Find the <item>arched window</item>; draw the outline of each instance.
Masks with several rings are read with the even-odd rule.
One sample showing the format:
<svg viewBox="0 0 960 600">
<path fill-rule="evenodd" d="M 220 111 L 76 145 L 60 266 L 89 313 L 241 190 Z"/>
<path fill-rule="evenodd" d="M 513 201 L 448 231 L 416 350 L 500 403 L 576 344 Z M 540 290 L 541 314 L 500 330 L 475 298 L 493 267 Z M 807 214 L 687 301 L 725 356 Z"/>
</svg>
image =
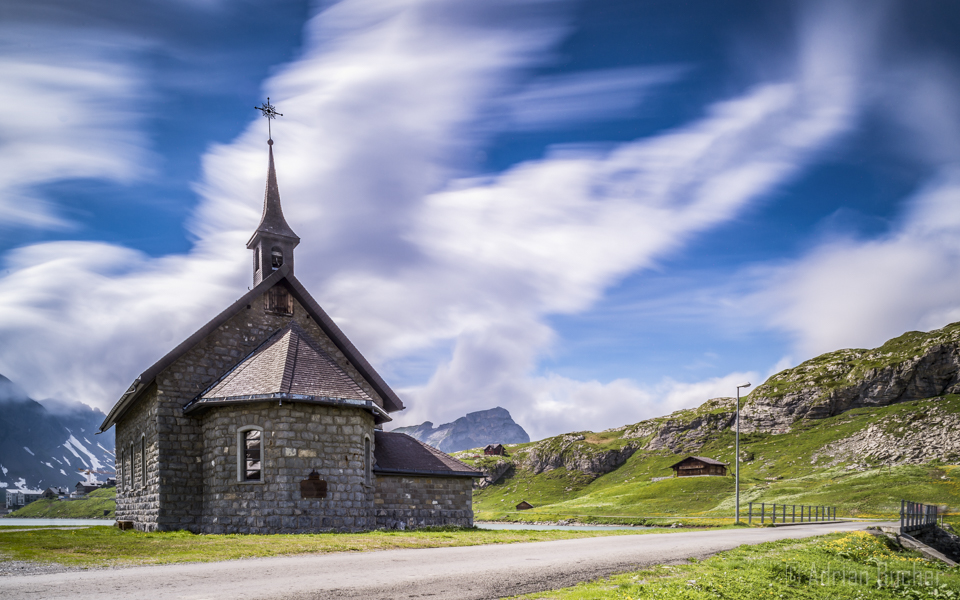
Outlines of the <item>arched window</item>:
<svg viewBox="0 0 960 600">
<path fill-rule="evenodd" d="M 272 269 L 275 270 L 280 268 L 283 264 L 283 254 L 282 249 L 278 246 L 274 246 L 271 250 Z"/>
<path fill-rule="evenodd" d="M 373 459 L 371 445 L 371 441 L 368 435 L 364 439 L 364 469 L 365 483 L 368 485 L 372 485 L 372 473 Z"/>
<path fill-rule="evenodd" d="M 263 428 L 256 426 L 251 425 L 240 427 L 237 431 L 237 478 L 239 482 L 263 482 L 262 461 L 263 449 Z"/>
</svg>

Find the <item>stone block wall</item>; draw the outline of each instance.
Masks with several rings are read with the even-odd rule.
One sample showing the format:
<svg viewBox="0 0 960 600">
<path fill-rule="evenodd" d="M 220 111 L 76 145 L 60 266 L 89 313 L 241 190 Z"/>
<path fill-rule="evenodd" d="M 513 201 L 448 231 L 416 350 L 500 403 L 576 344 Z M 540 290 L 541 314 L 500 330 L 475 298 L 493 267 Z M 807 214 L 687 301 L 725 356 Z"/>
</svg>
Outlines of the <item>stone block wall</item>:
<svg viewBox="0 0 960 600">
<path fill-rule="evenodd" d="M 373 486 L 368 484 L 364 453 L 364 439 L 369 437 L 372 449 L 374 420 L 370 413 L 359 408 L 327 406 L 299 403 L 264 402 L 252 404 L 212 408 L 202 416 L 203 449 L 203 502 L 200 529 L 203 533 L 294 533 L 324 531 L 354 531 L 374 528 L 373 509 Z M 262 427 L 261 456 L 262 471 L 260 482 L 238 482 L 238 453 L 237 430 L 246 426 Z M 300 484 L 314 469 L 327 484 L 327 497 L 322 499 L 303 499 L 300 493 Z"/>
<path fill-rule="evenodd" d="M 156 385 L 145 391 L 140 400 L 117 425 L 116 438 L 117 492 L 116 520 L 134 521 L 135 528 L 141 531 L 156 531 L 160 506 L 159 498 L 157 413 L 158 409 Z M 147 470 L 142 470 L 145 461 Z M 144 456 L 141 460 L 141 454 L 145 449 Z"/>
<path fill-rule="evenodd" d="M 266 312 L 262 295 L 223 324 L 156 376 L 156 392 L 152 401 L 144 394 L 133 409 L 117 423 L 117 449 L 121 448 L 121 434 L 143 426 L 135 415 L 143 404 L 153 402 L 149 417 L 155 421 L 156 435 L 151 457 L 157 483 L 150 493 L 154 496 L 152 500 L 137 501 L 139 508 L 122 504 L 118 496 L 118 515 L 125 514 L 137 522 L 150 523 L 144 528 L 163 531 L 185 529 L 199 533 L 203 514 L 203 433 L 199 417 L 183 415 L 182 407 L 238 363 L 276 331 L 294 320 L 382 407 L 382 400 L 295 299 L 293 317 Z M 142 502 L 154 502 L 158 506 L 147 509 Z"/>
<path fill-rule="evenodd" d="M 374 504 L 377 528 L 395 529 L 401 526 L 408 528 L 451 525 L 469 527 L 473 525 L 472 495 L 473 477 L 430 477 L 377 474 Z"/>
<path fill-rule="evenodd" d="M 360 408 L 272 402 L 216 407 L 197 415 L 185 416 L 181 408 L 228 371 L 276 331 L 295 319 L 381 407 L 382 400 L 296 300 L 292 317 L 265 312 L 262 296 L 216 329 L 155 377 L 155 382 L 117 424 L 118 465 L 122 448 L 125 458 L 118 474 L 117 520 L 133 520 L 137 529 L 147 531 L 187 530 L 208 533 L 286 533 L 320 531 L 349 531 L 397 526 L 472 525 L 472 478 L 368 475 L 364 461 L 364 438 L 369 435 L 372 451 L 374 417 Z M 239 482 L 237 475 L 237 429 L 249 425 L 263 428 L 262 483 Z M 314 469 L 328 484 L 326 499 L 301 499 L 299 483 Z M 139 443 L 146 436 L 146 477 L 140 478 Z M 132 468 L 133 484 L 129 483 L 127 470 Z M 135 459 L 131 468 L 130 445 Z"/>
</svg>

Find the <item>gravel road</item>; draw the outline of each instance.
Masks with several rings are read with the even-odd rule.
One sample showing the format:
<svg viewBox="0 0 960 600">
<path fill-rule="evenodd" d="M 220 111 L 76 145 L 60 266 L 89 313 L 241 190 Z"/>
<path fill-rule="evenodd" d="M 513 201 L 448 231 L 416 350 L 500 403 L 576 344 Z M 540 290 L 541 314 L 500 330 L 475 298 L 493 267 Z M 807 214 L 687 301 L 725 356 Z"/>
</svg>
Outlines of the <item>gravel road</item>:
<svg viewBox="0 0 960 600">
<path fill-rule="evenodd" d="M 239 560 L 215 563 L 166 565 L 105 570 L 0 577 L 0 593 L 4 599 L 143 600 L 284 599 L 288 600 L 341 598 L 385 599 L 418 598 L 470 600 L 489 599 L 574 585 L 578 582 L 650 565 L 683 561 L 690 557 L 700 558 L 740 545 L 866 528 L 870 523 L 844 523 L 773 528 L 705 531 L 594 538 L 520 544 L 347 553 Z"/>
</svg>

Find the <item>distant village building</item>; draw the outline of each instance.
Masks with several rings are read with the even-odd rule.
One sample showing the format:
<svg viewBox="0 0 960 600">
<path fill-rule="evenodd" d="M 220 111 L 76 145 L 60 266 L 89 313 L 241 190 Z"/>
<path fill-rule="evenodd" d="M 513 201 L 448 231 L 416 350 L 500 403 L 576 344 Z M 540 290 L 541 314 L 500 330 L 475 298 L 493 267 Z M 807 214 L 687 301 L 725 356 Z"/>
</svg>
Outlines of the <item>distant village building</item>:
<svg viewBox="0 0 960 600">
<path fill-rule="evenodd" d="M 6 495 L 6 508 L 9 510 L 16 510 L 25 506 L 43 497 L 43 491 L 39 490 L 25 490 L 19 489 L 17 490 L 7 490 Z"/>
<path fill-rule="evenodd" d="M 516 510 L 528 510 L 534 508 L 531 504 L 526 501 L 523 501 L 516 505 Z"/>
<path fill-rule="evenodd" d="M 690 456 L 675 464 L 670 466 L 675 472 L 675 477 L 709 475 L 722 476 L 726 475 L 726 468 L 727 464 L 713 459 L 704 457 Z"/>
<path fill-rule="evenodd" d="M 78 482 L 75 487 L 74 497 L 82 497 L 86 495 L 103 487 L 103 484 L 98 483 L 84 482 Z"/>
<path fill-rule="evenodd" d="M 301 241 L 283 218 L 272 147 L 269 139 L 269 163 L 262 219 L 246 246 L 253 251 L 253 288 L 140 375 L 107 415 L 100 431 L 116 426 L 117 490 L 116 520 L 142 531 L 187 530 L 206 533 L 284 533 L 473 524 L 472 481 L 482 473 L 404 434 L 382 432 L 382 425 L 405 405 L 294 276 L 294 249 Z"/>
<path fill-rule="evenodd" d="M 484 449 L 484 455 L 506 455 L 505 447 L 501 444 L 489 444 Z"/>
<path fill-rule="evenodd" d="M 63 487 L 50 487 L 43 491 L 41 497 L 45 499 L 55 499 L 67 496 L 69 495 L 69 488 Z"/>
</svg>

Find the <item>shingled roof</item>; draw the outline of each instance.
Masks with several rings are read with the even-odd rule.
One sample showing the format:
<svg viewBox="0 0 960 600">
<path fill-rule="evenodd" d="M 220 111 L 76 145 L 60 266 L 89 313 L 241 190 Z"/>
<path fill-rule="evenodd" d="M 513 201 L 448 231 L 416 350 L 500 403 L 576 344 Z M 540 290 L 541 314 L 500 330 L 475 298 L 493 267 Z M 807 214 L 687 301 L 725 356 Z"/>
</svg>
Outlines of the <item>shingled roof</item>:
<svg viewBox="0 0 960 600">
<path fill-rule="evenodd" d="M 482 472 L 446 454 L 403 433 L 376 431 L 375 433 L 375 462 L 374 471 L 378 473 L 391 474 L 426 475 L 453 477 L 483 477 Z"/>
<path fill-rule="evenodd" d="M 183 408 L 186 414 L 218 405 L 261 401 L 273 399 L 326 404 L 345 404 L 366 408 L 374 413 L 377 422 L 390 421 L 389 417 L 359 385 L 294 321 L 276 332 L 231 370 Z"/>
<path fill-rule="evenodd" d="M 704 463 L 709 465 L 728 466 L 728 463 L 724 463 L 711 458 L 696 456 L 689 456 L 667 468 L 674 468 L 686 461 L 692 459 L 698 460 Z"/>
<path fill-rule="evenodd" d="M 279 330 L 232 370 L 200 396 L 201 400 L 218 399 L 261 394 L 285 394 L 320 396 L 362 400 L 373 400 L 324 350 L 319 347 L 299 325 L 292 323 Z"/>
<path fill-rule="evenodd" d="M 255 246 L 257 239 L 264 233 L 275 236 L 284 237 L 299 243 L 300 239 L 286 221 L 282 212 L 273 151 L 273 140 L 268 140 L 269 154 L 268 174 L 264 197 L 263 211 L 260 223 L 248 242 L 247 247 L 251 249 Z"/>
<path fill-rule="evenodd" d="M 292 295 L 307 311 L 309 315 L 373 388 L 382 399 L 384 411 L 388 413 L 403 410 L 404 405 L 394 391 L 390 388 L 351 342 L 293 275 L 289 265 L 284 265 L 266 278 L 258 285 L 217 316 L 138 376 L 128 390 L 124 393 L 111 410 L 100 427 L 101 432 L 110 428 L 131 408 L 161 372 L 170 366 L 219 327 L 275 285 L 285 285 Z"/>
</svg>

